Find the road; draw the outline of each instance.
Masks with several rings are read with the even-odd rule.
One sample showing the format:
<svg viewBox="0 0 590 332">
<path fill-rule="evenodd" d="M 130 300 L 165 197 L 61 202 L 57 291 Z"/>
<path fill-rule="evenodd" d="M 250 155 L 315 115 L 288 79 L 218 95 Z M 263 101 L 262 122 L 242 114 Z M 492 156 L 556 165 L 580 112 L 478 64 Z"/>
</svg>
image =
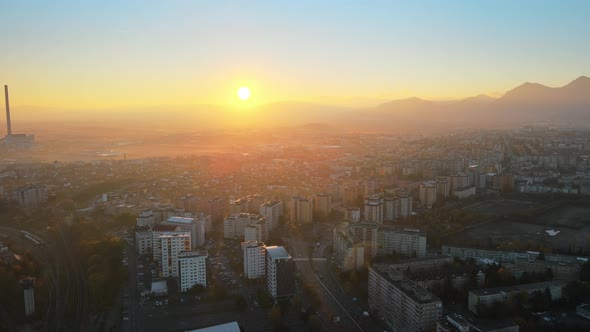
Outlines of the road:
<svg viewBox="0 0 590 332">
<path fill-rule="evenodd" d="M 335 226 L 328 224 L 321 224 L 313 229 L 313 234 L 319 234 L 321 239 L 319 247 L 316 243 L 308 241 L 309 237 L 301 236 L 295 237 L 291 237 L 288 242 L 291 253 L 295 259 L 299 273 L 305 282 L 313 287 L 320 296 L 325 307 L 319 308 L 323 314 L 323 323 L 327 326 L 329 330 L 342 331 L 375 331 L 380 330 L 378 326 L 372 319 L 364 317 L 362 308 L 348 295 L 343 291 L 338 282 L 331 274 L 329 267 L 329 261 L 324 259 L 320 259 L 326 248 L 330 246 L 331 240 L 331 230 Z M 308 258 L 309 246 L 314 246 L 312 261 L 301 259 Z M 329 316 L 339 317 L 341 322 L 335 323 L 327 320 Z"/>
<path fill-rule="evenodd" d="M 125 300 L 128 305 L 128 321 L 123 321 L 123 329 L 134 332 L 137 331 L 144 331 L 146 326 L 143 326 L 144 320 L 142 319 L 138 319 L 139 308 L 140 304 L 140 294 L 138 293 L 137 282 L 137 258 L 133 242 L 127 243 L 128 265 L 128 279 L 129 297 Z"/>
</svg>

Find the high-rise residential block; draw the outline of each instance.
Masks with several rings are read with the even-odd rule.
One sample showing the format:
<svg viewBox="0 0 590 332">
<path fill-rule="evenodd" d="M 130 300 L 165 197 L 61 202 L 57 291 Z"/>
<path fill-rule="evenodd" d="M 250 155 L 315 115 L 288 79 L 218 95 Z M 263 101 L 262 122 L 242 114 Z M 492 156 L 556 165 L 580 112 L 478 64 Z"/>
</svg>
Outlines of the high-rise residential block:
<svg viewBox="0 0 590 332">
<path fill-rule="evenodd" d="M 181 251 L 191 251 L 191 235 L 187 232 L 165 232 L 159 237 L 161 245 L 161 257 L 160 261 L 162 272 L 162 277 L 166 278 L 171 277 L 179 277 L 179 271 L 178 258 Z"/>
<path fill-rule="evenodd" d="M 276 246 L 266 246 L 266 267 L 267 289 L 271 295 L 275 300 L 283 298 L 288 298 L 296 294 L 295 279 L 296 271 L 295 262 L 285 249 L 284 247 Z"/>
<path fill-rule="evenodd" d="M 207 261 L 208 255 L 206 251 L 183 251 L 178 253 L 178 268 L 179 274 L 178 278 L 179 290 L 183 292 L 187 291 L 197 284 L 207 288 Z"/>
</svg>

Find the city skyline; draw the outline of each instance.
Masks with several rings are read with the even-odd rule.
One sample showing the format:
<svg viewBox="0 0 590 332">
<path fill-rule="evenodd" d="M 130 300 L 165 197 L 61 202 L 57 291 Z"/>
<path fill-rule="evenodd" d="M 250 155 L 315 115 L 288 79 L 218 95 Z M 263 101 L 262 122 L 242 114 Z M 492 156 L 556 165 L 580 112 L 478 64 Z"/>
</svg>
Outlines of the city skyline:
<svg viewBox="0 0 590 332">
<path fill-rule="evenodd" d="M 576 77 L 589 74 L 590 46 L 582 32 L 590 30 L 590 24 L 584 17 L 589 5 L 582 1 L 569 1 L 566 5 L 549 2 L 455 2 L 444 4 L 429 1 L 418 4 L 395 2 L 374 2 L 367 6 L 348 2 L 302 2 L 285 4 L 258 1 L 250 3 L 215 2 L 211 3 L 176 2 L 82 4 L 66 2 L 50 3 L 10 3 L 0 15 L 0 28 L 5 31 L 0 40 L 6 51 L 0 54 L 0 62 L 6 64 L 2 71 L 3 83 L 11 86 L 15 107 L 30 106 L 110 112 L 114 109 L 168 105 L 189 105 L 212 104 L 235 108 L 252 107 L 283 101 L 294 101 L 353 106 L 374 106 L 384 101 L 414 97 L 435 100 L 459 99 L 484 94 L 496 97 L 525 82 L 536 82 L 552 87 L 563 86 Z M 237 99 L 236 90 L 247 85 L 252 91 L 252 98 L 246 103 Z"/>
</svg>

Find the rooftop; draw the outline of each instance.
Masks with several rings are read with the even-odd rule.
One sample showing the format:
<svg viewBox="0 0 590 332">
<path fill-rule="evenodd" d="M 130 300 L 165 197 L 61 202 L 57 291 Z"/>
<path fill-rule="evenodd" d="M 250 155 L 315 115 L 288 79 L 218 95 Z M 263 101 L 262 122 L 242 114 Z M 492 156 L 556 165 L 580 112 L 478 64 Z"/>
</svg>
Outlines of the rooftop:
<svg viewBox="0 0 590 332">
<path fill-rule="evenodd" d="M 190 233 L 186 232 L 164 232 L 158 237 L 161 238 L 172 238 L 185 237 L 189 237 L 190 239 Z"/>
<path fill-rule="evenodd" d="M 284 247 L 280 246 L 268 246 L 267 245 L 266 250 L 271 259 L 282 259 L 291 258 L 291 257 Z"/>
<path fill-rule="evenodd" d="M 151 285 L 151 292 L 158 292 L 167 291 L 167 284 L 166 280 L 156 280 L 158 281 L 153 281 Z"/>
<path fill-rule="evenodd" d="M 442 301 L 436 296 L 407 278 L 404 277 L 400 272 L 388 265 L 380 265 L 376 264 L 369 268 L 384 278 L 390 283 L 400 290 L 417 303 L 429 303 L 437 301 Z"/>
<path fill-rule="evenodd" d="M 267 207 L 271 207 L 280 203 L 282 203 L 282 201 L 274 200 L 276 201 L 269 201 L 262 204 L 262 205 Z"/>
<path fill-rule="evenodd" d="M 168 223 L 181 223 L 186 224 L 191 223 L 195 220 L 193 218 L 181 217 L 176 216 L 172 217 L 169 217 L 167 220 Z"/>
<path fill-rule="evenodd" d="M 154 231 L 164 232 L 167 231 L 175 231 L 177 226 L 173 225 L 169 225 L 157 224 L 159 225 L 154 225 L 152 229 Z"/>
<path fill-rule="evenodd" d="M 394 231 L 398 233 L 400 233 L 414 235 L 426 236 L 426 232 L 417 229 L 399 228 L 398 226 L 382 224 L 380 225 L 379 226 L 379 231 Z"/>
<path fill-rule="evenodd" d="M 240 328 L 236 320 L 232 322 L 218 325 L 216 325 L 207 327 L 193 330 L 187 330 L 184 332 L 240 332 Z"/>
<path fill-rule="evenodd" d="M 192 250 L 190 251 L 181 251 L 178 255 L 179 258 L 186 258 L 195 257 L 208 256 L 208 252 L 204 250 Z"/>
<path fill-rule="evenodd" d="M 136 237 L 144 238 L 146 237 L 150 237 L 152 236 L 151 232 L 150 232 L 146 230 L 138 230 L 140 231 L 136 231 Z"/>
</svg>

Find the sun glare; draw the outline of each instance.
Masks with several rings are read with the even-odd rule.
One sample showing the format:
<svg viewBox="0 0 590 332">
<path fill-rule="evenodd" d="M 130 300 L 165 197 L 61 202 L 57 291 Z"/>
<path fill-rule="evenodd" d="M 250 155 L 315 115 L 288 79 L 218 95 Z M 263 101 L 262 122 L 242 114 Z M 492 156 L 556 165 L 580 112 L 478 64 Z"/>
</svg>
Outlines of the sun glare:
<svg viewBox="0 0 590 332">
<path fill-rule="evenodd" d="M 237 94 L 240 100 L 244 101 L 249 99 L 250 98 L 251 92 L 249 88 L 245 86 L 243 86 L 238 89 Z"/>
</svg>

